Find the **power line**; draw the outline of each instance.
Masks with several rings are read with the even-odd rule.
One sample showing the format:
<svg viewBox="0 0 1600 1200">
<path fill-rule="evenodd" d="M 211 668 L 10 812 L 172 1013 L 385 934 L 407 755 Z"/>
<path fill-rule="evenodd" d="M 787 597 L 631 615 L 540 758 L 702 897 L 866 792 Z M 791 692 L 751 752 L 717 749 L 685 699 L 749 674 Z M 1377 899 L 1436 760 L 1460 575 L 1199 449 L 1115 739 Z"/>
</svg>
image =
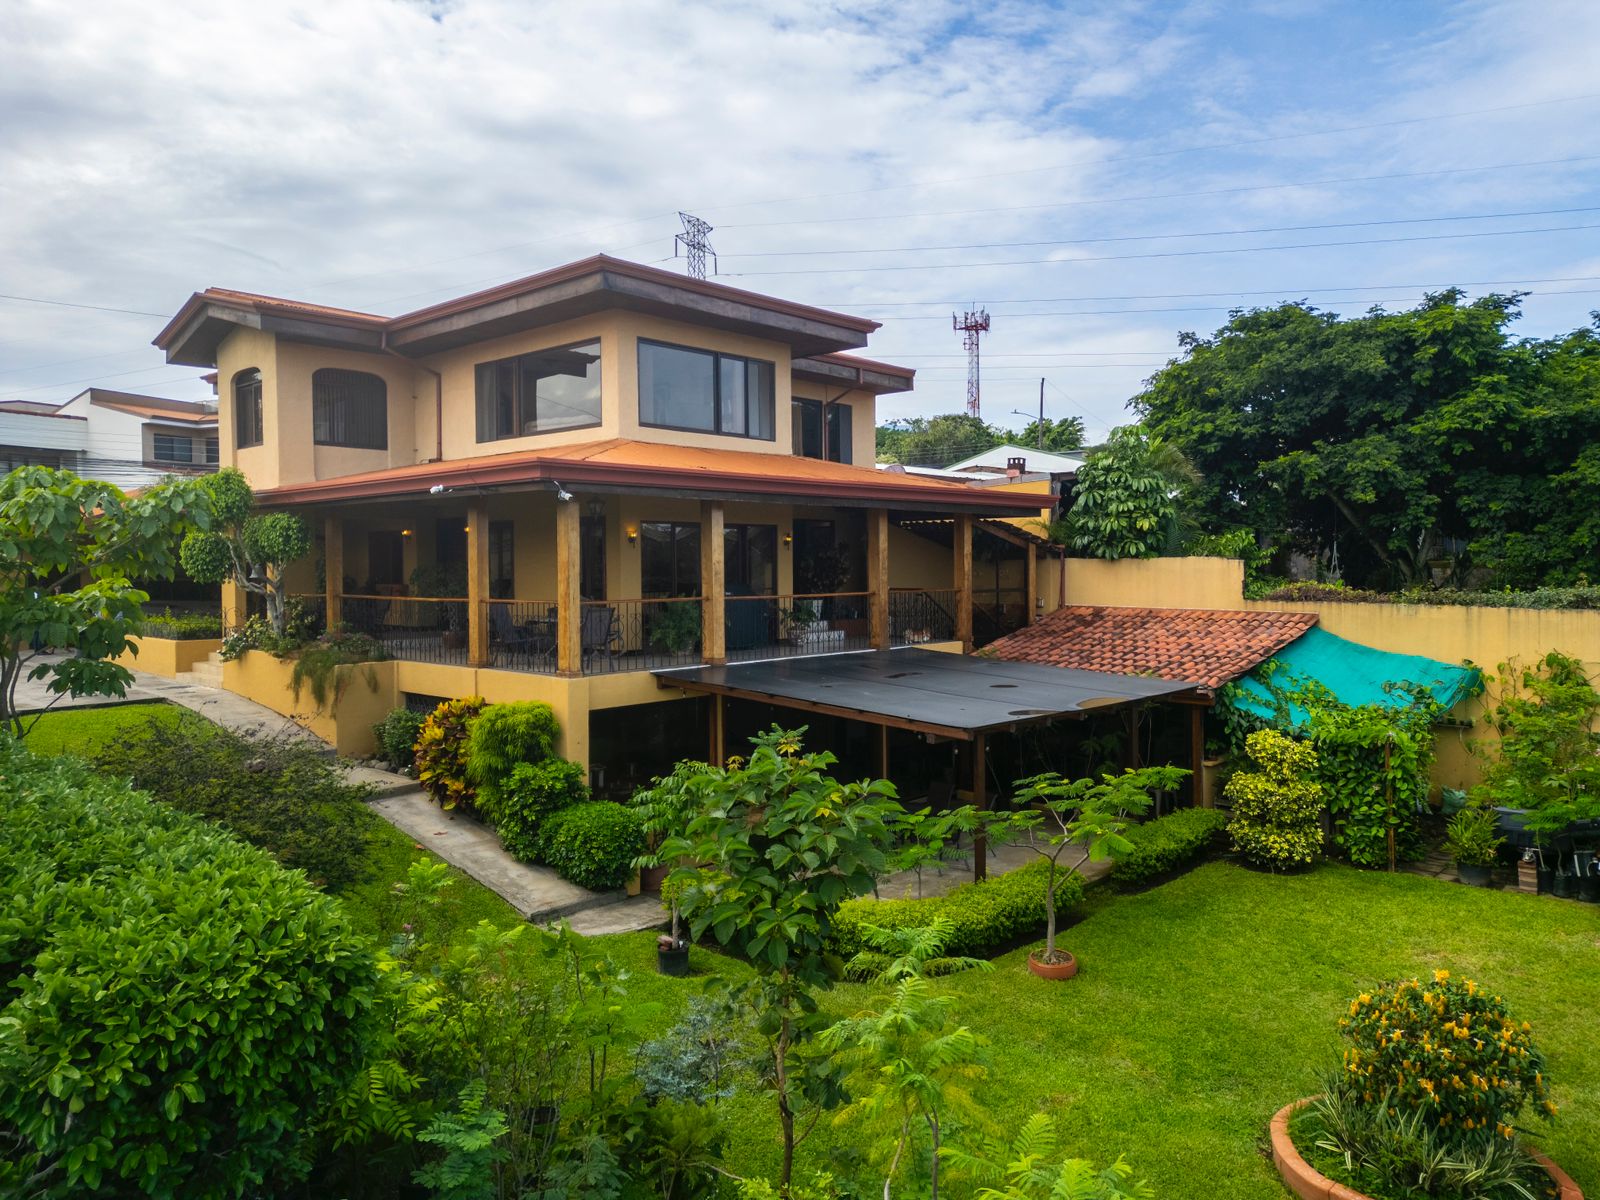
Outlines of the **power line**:
<svg viewBox="0 0 1600 1200">
<path fill-rule="evenodd" d="M 728 273 L 731 278 L 774 276 L 895 272 L 929 270 L 949 270 L 1051 264 L 1071 265 L 1079 263 L 1219 255 L 1306 249 L 1422 242 L 1575 231 L 1600 228 L 1599 223 L 1553 227 L 1408 236 L 1382 239 L 1358 239 L 1309 243 L 1291 243 L 1279 245 L 1151 252 L 1134 254 L 1031 259 L 1027 260 L 991 260 L 986 262 L 787 269 L 783 270 Z"/>
<path fill-rule="evenodd" d="M 721 256 L 731 258 L 810 257 L 829 255 L 849 255 L 1024 248 L 1260 234 L 1434 223 L 1600 212 L 1600 205 L 1557 209 L 1410 218 L 1395 218 L 1333 223 L 1124 235 L 1012 242 L 955 244 L 826 250 L 799 250 L 737 253 Z"/>
<path fill-rule="evenodd" d="M 172 314 L 124 308 L 103 306 L 11 294 L 0 294 L 0 300 L 112 313 L 167 318 Z"/>
</svg>

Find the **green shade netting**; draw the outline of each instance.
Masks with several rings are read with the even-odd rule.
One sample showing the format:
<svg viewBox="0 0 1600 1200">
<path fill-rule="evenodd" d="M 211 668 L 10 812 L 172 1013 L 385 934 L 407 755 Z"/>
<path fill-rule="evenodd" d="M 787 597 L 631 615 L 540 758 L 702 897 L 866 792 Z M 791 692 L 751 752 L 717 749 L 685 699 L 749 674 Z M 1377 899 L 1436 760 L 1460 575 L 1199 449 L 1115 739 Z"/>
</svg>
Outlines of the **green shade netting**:
<svg viewBox="0 0 1600 1200">
<path fill-rule="evenodd" d="M 1342 703 L 1354 707 L 1372 704 L 1400 708 L 1409 702 L 1404 690 L 1387 690 L 1385 685 L 1426 688 L 1446 711 L 1479 687 L 1480 673 L 1477 668 L 1453 665 L 1422 656 L 1393 653 L 1356 643 L 1314 627 L 1274 656 L 1278 669 L 1268 675 L 1266 664 L 1239 680 L 1238 705 L 1264 718 L 1273 718 L 1277 707 L 1265 679 L 1281 691 L 1293 691 L 1298 683 L 1311 679 L 1328 688 Z M 1295 728 L 1305 723 L 1307 714 L 1301 705 L 1290 703 L 1290 725 Z"/>
</svg>

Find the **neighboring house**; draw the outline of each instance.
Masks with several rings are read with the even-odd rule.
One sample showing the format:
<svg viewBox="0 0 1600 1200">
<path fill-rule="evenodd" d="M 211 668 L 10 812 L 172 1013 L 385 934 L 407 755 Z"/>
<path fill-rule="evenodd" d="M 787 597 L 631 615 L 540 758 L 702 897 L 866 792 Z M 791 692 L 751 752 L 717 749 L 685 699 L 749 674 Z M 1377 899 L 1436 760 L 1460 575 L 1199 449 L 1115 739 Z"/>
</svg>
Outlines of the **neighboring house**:
<svg viewBox="0 0 1600 1200">
<path fill-rule="evenodd" d="M 1074 475 L 1085 464 L 1085 457 L 1057 453 L 1005 443 L 951 464 L 945 470 L 952 472 L 1001 473 L 1014 471 L 1024 474 L 1045 474 L 1060 478 Z"/>
<path fill-rule="evenodd" d="M 384 642 L 396 661 L 384 669 L 376 703 L 426 704 L 444 695 L 546 700 L 562 720 L 564 754 L 591 766 L 596 783 L 615 791 L 705 750 L 708 729 L 731 750 L 746 731 L 777 719 L 804 725 L 807 715 L 701 701 L 658 671 L 906 646 L 973 644 L 975 530 L 983 522 L 1037 516 L 1040 496 L 873 467 L 877 396 L 911 390 L 913 371 L 845 353 L 865 346 L 877 323 L 601 256 L 394 318 L 218 289 L 195 293 L 155 340 L 170 362 L 216 369 L 220 399 L 221 463 L 242 469 L 265 507 L 303 513 L 320 536 L 318 554 L 291 569 L 289 589 Z M 818 700 L 807 709 L 851 753 L 877 753 L 842 711 Z M 1034 592 L 1035 543 L 1018 537 L 1023 588 Z M 247 668 L 228 663 L 227 686 L 256 687 Z M 342 701 L 353 724 L 360 704 L 354 684 Z"/>
<path fill-rule="evenodd" d="M 110 482 L 127 489 L 146 486 L 169 474 L 192 474 L 216 471 L 220 455 L 215 406 L 91 387 L 60 406 L 28 401 L 0 401 L 0 471 L 23 465 L 45 465 L 69 469 L 80 475 Z"/>
</svg>

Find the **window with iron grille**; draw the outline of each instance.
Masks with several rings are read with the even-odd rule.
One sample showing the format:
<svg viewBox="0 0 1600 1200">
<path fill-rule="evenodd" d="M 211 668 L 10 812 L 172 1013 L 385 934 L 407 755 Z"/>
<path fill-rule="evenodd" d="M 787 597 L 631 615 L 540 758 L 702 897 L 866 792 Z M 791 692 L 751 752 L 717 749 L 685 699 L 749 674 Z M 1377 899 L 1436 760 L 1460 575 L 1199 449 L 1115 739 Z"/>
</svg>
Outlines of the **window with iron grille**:
<svg viewBox="0 0 1600 1200">
<path fill-rule="evenodd" d="M 312 381 L 314 442 L 319 445 L 387 450 L 387 420 L 386 383 L 381 377 L 369 373 L 337 368 L 323 368 L 314 372 Z"/>
<path fill-rule="evenodd" d="M 241 448 L 260 445 L 264 442 L 264 431 L 262 391 L 262 378 L 259 370 L 253 368 L 237 372 L 233 381 L 236 445 Z"/>
<path fill-rule="evenodd" d="M 189 436 L 155 433 L 153 437 L 153 459 L 158 462 L 177 463 L 190 463 L 194 462 L 193 441 Z"/>
</svg>

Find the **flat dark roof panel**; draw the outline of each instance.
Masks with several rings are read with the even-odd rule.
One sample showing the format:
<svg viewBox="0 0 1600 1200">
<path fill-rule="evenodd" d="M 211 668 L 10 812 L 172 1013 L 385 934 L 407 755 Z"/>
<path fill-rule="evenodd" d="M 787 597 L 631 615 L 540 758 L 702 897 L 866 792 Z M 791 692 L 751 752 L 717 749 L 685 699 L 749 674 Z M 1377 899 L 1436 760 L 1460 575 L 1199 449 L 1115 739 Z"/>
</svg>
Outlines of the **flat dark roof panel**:
<svg viewBox="0 0 1600 1200">
<path fill-rule="evenodd" d="M 992 659 L 911 648 L 794 658 L 713 666 L 665 669 L 652 672 L 660 681 L 692 691 L 765 697 L 772 703 L 823 706 L 874 723 L 890 723 L 972 734 L 1193 692 L 1193 684 L 1141 676 L 1131 676 Z"/>
</svg>

